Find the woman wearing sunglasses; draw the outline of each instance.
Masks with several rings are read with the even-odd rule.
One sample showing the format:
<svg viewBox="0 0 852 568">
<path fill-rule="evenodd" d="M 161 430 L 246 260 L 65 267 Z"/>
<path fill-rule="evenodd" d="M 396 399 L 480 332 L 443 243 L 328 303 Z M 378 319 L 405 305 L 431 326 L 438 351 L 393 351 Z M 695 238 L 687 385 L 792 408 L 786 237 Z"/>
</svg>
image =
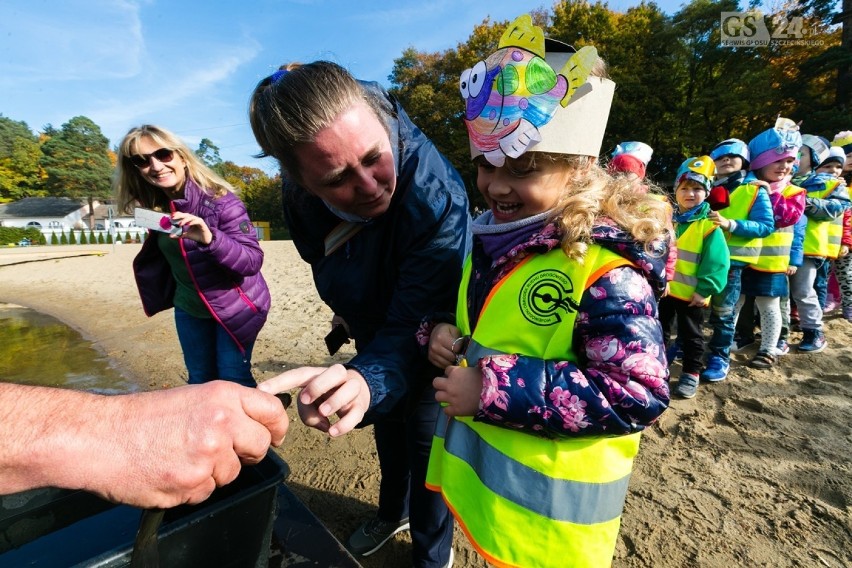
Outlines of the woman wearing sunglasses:
<svg viewBox="0 0 852 568">
<path fill-rule="evenodd" d="M 173 306 L 177 332 L 191 384 L 222 379 L 253 387 L 256 383 L 251 372 L 251 353 L 257 335 L 264 324 L 270 307 L 270 293 L 260 272 L 263 258 L 256 231 L 243 204 L 229 184 L 210 169 L 174 134 L 158 126 L 144 125 L 130 130 L 120 144 L 118 161 L 113 184 L 120 211 L 130 213 L 135 205 L 170 214 L 172 225 L 182 228 L 179 235 L 152 230 L 132 264 L 144 309 L 148 317 Z"/>
</svg>

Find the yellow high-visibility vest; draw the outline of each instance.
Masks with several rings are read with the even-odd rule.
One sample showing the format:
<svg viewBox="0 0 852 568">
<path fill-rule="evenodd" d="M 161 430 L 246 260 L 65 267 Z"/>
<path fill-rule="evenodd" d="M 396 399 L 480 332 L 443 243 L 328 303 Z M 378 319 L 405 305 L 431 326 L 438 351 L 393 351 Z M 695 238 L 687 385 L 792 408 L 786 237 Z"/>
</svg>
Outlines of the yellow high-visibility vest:
<svg viewBox="0 0 852 568">
<path fill-rule="evenodd" d="M 669 295 L 676 298 L 689 302 L 696 289 L 698 280 L 697 275 L 703 250 L 704 240 L 712 231 L 720 229 L 713 222 L 706 218 L 691 222 L 681 235 L 677 239 L 677 257 L 673 279 L 669 284 Z"/>
<path fill-rule="evenodd" d="M 755 270 L 771 273 L 785 273 L 789 265 L 790 255 L 794 234 L 794 226 L 790 226 L 777 229 L 762 239 L 760 254 L 758 261 L 749 265 Z M 793 185 L 789 185 L 781 193 L 787 198 L 806 192 L 803 188 Z"/>
<path fill-rule="evenodd" d="M 747 220 L 751 210 L 759 192 L 759 186 L 752 184 L 745 184 L 739 186 L 730 193 L 729 206 L 719 211 L 724 218 L 735 220 Z M 760 254 L 761 238 L 743 237 L 728 233 L 727 238 L 731 261 L 738 261 L 748 264 L 757 262 Z"/>
<path fill-rule="evenodd" d="M 599 568 L 611 565 L 633 460 L 638 450 L 640 433 L 613 437 L 546 438 L 465 418 L 446 419 L 442 414 L 434 437 L 427 476 L 427 487 L 440 492 L 473 546 L 490 563 L 499 567 L 578 567 Z M 626 259 L 597 245 L 591 245 L 582 264 L 568 259 L 560 249 L 526 258 L 494 287 L 485 302 L 466 355 L 471 366 L 487 354 L 516 354 L 569 361 L 578 359 L 571 349 L 577 307 L 585 288 L 610 269 L 630 264 Z M 464 335 L 470 334 L 470 322 L 466 307 L 471 264 L 468 257 L 459 294 L 456 322 Z"/>
<path fill-rule="evenodd" d="M 834 219 L 817 221 L 808 217 L 803 247 L 805 256 L 820 257 L 834 259 L 838 258 L 841 245 L 843 214 Z M 808 196 L 826 200 L 835 190 L 838 186 L 840 180 L 831 180 L 826 185 L 825 189 L 817 192 L 809 192 Z"/>
</svg>

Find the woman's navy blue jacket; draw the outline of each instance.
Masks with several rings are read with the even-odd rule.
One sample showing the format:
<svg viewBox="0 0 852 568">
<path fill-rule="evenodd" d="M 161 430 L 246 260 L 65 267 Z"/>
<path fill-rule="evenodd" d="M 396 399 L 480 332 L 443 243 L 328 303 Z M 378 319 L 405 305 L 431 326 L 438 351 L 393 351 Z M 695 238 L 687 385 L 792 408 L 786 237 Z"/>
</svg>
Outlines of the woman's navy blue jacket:
<svg viewBox="0 0 852 568">
<path fill-rule="evenodd" d="M 387 212 L 365 224 L 362 230 L 330 255 L 325 257 L 324 238 L 341 222 L 321 200 L 290 181 L 284 183 L 284 217 L 300 256 L 311 265 L 316 288 L 323 301 L 348 324 L 358 353 L 347 365 L 363 375 L 370 387 L 371 405 L 362 425 L 372 423 L 389 413 L 410 395 L 417 396 L 442 370 L 430 364 L 418 346 L 415 335 L 422 318 L 438 312 L 454 312 L 463 263 L 470 246 L 470 220 L 467 195 L 461 177 L 427 137 L 415 126 L 396 100 L 376 83 L 362 84 L 380 95 L 394 108 L 388 123 L 398 177 L 395 191 Z M 327 322 L 317 322 L 317 329 L 325 334 Z"/>
</svg>

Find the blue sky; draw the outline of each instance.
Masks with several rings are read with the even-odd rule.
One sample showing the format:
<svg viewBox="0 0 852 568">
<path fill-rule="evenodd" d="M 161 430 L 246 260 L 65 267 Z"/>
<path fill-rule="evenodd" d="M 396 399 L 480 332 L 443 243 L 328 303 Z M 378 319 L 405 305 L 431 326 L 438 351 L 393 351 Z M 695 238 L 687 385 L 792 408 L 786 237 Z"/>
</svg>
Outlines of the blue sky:
<svg viewBox="0 0 852 568">
<path fill-rule="evenodd" d="M 202 138 L 208 138 L 219 147 L 223 159 L 273 172 L 276 168 L 271 159 L 259 160 L 252 156 L 258 152 L 247 119 L 247 101 L 256 83 L 284 62 L 329 59 L 345 66 L 358 77 L 386 84 L 394 60 L 408 47 L 430 52 L 453 48 L 468 38 L 473 28 L 488 15 L 493 21 L 508 20 L 539 6 L 551 6 L 553 2 L 442 0 L 393 1 L 347 0 L 246 0 L 238 1 L 184 0 L 1 0 L 0 9 L 0 115 L 27 123 L 33 132 L 50 123 L 57 128 L 74 116 L 83 115 L 92 119 L 115 146 L 130 127 L 151 122 L 177 132 L 194 150 Z M 678 11 L 681 0 L 658 0 L 657 4 L 666 12 Z M 619 11 L 636 4 L 638 0 L 611 0 L 608 6 Z"/>
</svg>

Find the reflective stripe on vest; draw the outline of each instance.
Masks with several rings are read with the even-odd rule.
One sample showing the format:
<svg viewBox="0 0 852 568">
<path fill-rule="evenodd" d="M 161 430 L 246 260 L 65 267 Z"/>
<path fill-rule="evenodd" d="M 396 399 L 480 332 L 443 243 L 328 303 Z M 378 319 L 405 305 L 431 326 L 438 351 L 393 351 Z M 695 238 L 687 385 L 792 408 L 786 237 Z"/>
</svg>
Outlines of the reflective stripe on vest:
<svg viewBox="0 0 852 568">
<path fill-rule="evenodd" d="M 427 486 L 441 493 L 474 547 L 489 562 L 497 566 L 608 566 L 611 562 L 633 460 L 638 450 L 640 435 L 545 438 L 464 418 L 439 420 L 430 457 Z M 484 305 L 466 355 L 471 368 L 485 355 L 520 353 L 545 359 L 576 361 L 571 349 L 576 311 L 585 288 L 614 267 L 630 264 L 625 259 L 596 245 L 591 245 L 582 264 L 569 260 L 560 249 L 528 257 L 493 287 Z M 463 334 L 470 332 L 466 290 L 471 276 L 471 264 L 468 258 L 459 295 L 457 322 Z"/>
<path fill-rule="evenodd" d="M 739 186 L 730 193 L 730 205 L 718 212 L 725 218 L 735 220 L 747 220 L 759 192 L 759 187 L 751 183 Z M 761 238 L 743 237 L 728 233 L 727 238 L 731 261 L 739 261 L 749 264 L 757 261 L 759 257 L 761 244 Z"/>
<path fill-rule="evenodd" d="M 843 214 L 834 219 L 818 221 L 808 217 L 803 247 L 805 256 L 821 257 L 835 259 L 839 256 L 842 237 L 842 224 Z M 827 199 L 838 186 L 840 180 L 831 180 L 822 191 L 808 192 L 808 197 Z"/>
<path fill-rule="evenodd" d="M 762 239 L 761 250 L 759 260 L 749 266 L 755 270 L 770 273 L 784 273 L 789 266 L 790 254 L 794 237 L 794 226 L 790 226 L 777 229 Z M 803 188 L 793 185 L 788 185 L 782 192 L 783 196 L 787 198 L 806 192 Z"/>
<path fill-rule="evenodd" d="M 713 222 L 706 218 L 691 222 L 681 235 L 677 239 L 677 256 L 674 276 L 669 285 L 669 295 L 688 302 L 690 301 L 698 283 L 697 275 L 704 243 L 705 237 L 718 228 Z"/>
</svg>

